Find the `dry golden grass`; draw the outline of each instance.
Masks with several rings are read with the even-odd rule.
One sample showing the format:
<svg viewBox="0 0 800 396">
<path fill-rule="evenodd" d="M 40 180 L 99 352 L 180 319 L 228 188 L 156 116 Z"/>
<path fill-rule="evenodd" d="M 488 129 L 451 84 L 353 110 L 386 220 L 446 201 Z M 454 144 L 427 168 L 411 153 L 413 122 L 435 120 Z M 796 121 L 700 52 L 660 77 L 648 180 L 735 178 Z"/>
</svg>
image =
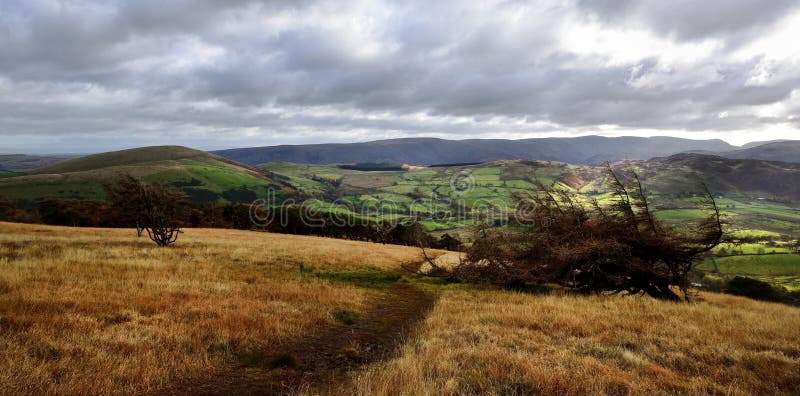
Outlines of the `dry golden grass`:
<svg viewBox="0 0 800 396">
<path fill-rule="evenodd" d="M 692 304 L 663 302 L 643 297 L 536 296 L 508 292 L 471 290 L 445 290 L 417 336 L 407 342 L 398 359 L 375 366 L 355 375 L 353 393 L 366 395 L 489 394 L 796 394 L 800 391 L 800 309 L 717 294 L 701 295 L 702 300 Z"/>
<path fill-rule="evenodd" d="M 145 392 L 155 390 L 178 378 L 202 378 L 248 350 L 267 350 L 333 319 L 331 313 L 337 309 L 361 310 L 371 291 L 300 274 L 299 269 L 340 270 L 369 267 L 396 268 L 403 262 L 417 260 L 416 249 L 319 238 L 226 230 L 188 229 L 173 248 L 158 248 L 145 237 L 137 239 L 133 230 L 73 228 L 0 223 L 0 388 L 4 394 L 78 393 L 91 394 Z"/>
<path fill-rule="evenodd" d="M 391 270 L 420 257 L 417 249 L 330 239 L 226 230 L 188 229 L 173 248 L 160 248 L 129 230 L 70 228 L 0 223 L 0 394 L 122 394 L 155 391 L 181 381 L 202 381 L 254 351 L 279 348 L 323 325 L 334 323 L 334 311 L 345 309 L 365 313 L 382 290 L 326 280 L 308 271 L 339 273 Z M 641 297 L 611 297 L 541 296 L 483 289 L 464 285 L 419 285 L 439 294 L 438 301 L 417 332 L 400 347 L 397 358 L 355 371 L 339 391 L 357 394 L 667 394 L 800 394 L 800 309 L 717 294 L 704 294 L 695 304 L 669 303 Z"/>
</svg>

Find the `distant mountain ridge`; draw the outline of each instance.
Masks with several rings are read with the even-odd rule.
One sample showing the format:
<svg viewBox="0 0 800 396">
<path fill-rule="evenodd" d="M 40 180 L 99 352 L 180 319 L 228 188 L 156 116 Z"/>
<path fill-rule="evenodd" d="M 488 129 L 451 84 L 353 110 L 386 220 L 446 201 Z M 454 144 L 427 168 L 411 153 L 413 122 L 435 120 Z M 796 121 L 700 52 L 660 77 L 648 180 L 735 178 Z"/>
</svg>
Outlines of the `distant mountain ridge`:
<svg viewBox="0 0 800 396">
<path fill-rule="evenodd" d="M 594 164 L 612 160 L 642 160 L 690 151 L 704 151 L 717 152 L 732 151 L 739 148 L 720 140 L 694 140 L 669 137 L 617 137 L 585 136 L 572 138 L 540 138 L 516 140 L 488 139 L 450 140 L 431 138 L 415 138 L 382 140 L 360 143 L 289 145 L 243 148 L 213 151 L 216 155 L 251 166 L 276 161 L 310 164 L 359 163 L 406 163 L 416 165 L 429 165 L 523 159 L 548 160 L 577 164 Z"/>
<path fill-rule="evenodd" d="M 794 140 L 784 139 L 776 139 L 778 140 L 764 141 L 760 141 L 750 142 L 745 144 L 741 146 L 741 149 L 748 149 L 768 144 L 784 142 L 791 142 Z"/>
<path fill-rule="evenodd" d="M 763 193 L 770 197 L 783 197 L 800 201 L 800 163 L 796 163 L 750 159 L 736 159 L 710 155 L 682 153 L 671 156 L 636 162 L 651 188 L 667 191 L 679 191 L 687 186 L 689 180 L 695 178 L 706 183 L 713 192 Z"/>
<path fill-rule="evenodd" d="M 795 163 L 800 162 L 800 141 L 776 141 L 729 152 L 718 153 L 718 155 L 728 158 L 735 159 L 753 159 L 769 161 L 794 162 Z"/>
<path fill-rule="evenodd" d="M 0 172 L 11 172 L 26 171 L 43 167 L 68 160 L 74 157 L 68 156 L 44 156 L 17 154 L 0 154 Z"/>
<path fill-rule="evenodd" d="M 241 148 L 210 151 L 219 160 L 233 161 L 239 164 L 254 166 L 274 161 L 304 164 L 381 163 L 421 165 L 438 165 L 476 163 L 504 160 L 536 160 L 555 161 L 581 165 L 588 165 L 620 160 L 644 160 L 684 153 L 715 155 L 733 159 L 752 159 L 800 163 L 800 140 L 780 140 L 749 143 L 740 147 L 731 145 L 721 140 L 697 140 L 668 137 L 617 137 L 585 136 L 572 138 L 538 138 L 517 140 L 489 139 L 449 140 L 434 138 L 415 138 L 380 140 L 370 142 L 272 146 Z M 0 155 L 0 172 L 26 172 L 30 174 L 59 173 L 92 169 L 109 161 L 107 165 L 124 165 L 126 161 L 139 162 L 150 160 L 164 160 L 196 157 L 206 153 L 177 146 L 148 147 L 145 151 L 135 149 L 96 154 L 83 157 L 71 156 Z"/>
</svg>

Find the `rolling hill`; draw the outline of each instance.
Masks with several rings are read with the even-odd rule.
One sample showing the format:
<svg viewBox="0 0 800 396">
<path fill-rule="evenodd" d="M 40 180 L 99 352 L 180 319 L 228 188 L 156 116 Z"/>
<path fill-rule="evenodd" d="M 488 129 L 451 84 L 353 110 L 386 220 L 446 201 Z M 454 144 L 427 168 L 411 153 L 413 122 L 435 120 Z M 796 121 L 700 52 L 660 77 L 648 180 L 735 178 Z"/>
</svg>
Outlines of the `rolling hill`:
<svg viewBox="0 0 800 396">
<path fill-rule="evenodd" d="M 150 162 L 188 159 L 197 158 L 209 158 L 208 153 L 181 146 L 152 146 L 147 147 L 94 154 L 51 165 L 31 171 L 29 174 L 53 174 L 86 171 L 118 166 L 139 165 Z"/>
<path fill-rule="evenodd" d="M 778 140 L 762 141 L 750 142 L 742 145 L 740 149 L 747 149 L 772 143 L 785 142 L 790 142 L 793 140 L 781 139 L 776 139 Z"/>
<path fill-rule="evenodd" d="M 264 196 L 269 187 L 282 192 L 283 185 L 248 167 L 208 153 L 179 146 L 155 146 L 97 154 L 70 160 L 38 169 L 24 175 L 0 179 L 0 194 L 14 198 L 31 199 L 54 197 L 97 199 L 104 196 L 103 184 L 123 174 L 130 174 L 149 182 L 161 182 L 171 184 L 182 189 L 196 202 L 218 201 L 251 202 L 255 198 Z"/>
<path fill-rule="evenodd" d="M 653 159 L 633 165 L 645 170 L 644 175 L 654 189 L 665 191 L 681 191 L 683 186 L 687 186 L 691 179 L 705 182 L 712 191 L 772 199 L 786 199 L 794 201 L 800 200 L 800 164 L 795 163 L 746 159 L 734 159 L 716 156 L 693 154 L 679 154 L 670 157 Z"/>
<path fill-rule="evenodd" d="M 717 152 L 737 149 L 721 140 L 694 140 L 666 137 L 615 137 L 586 136 L 573 138 L 548 138 L 515 140 L 483 139 L 461 140 L 449 140 L 429 138 L 419 138 L 384 140 L 361 143 L 335 144 L 291 145 L 233 149 L 212 152 L 223 157 L 252 166 L 268 162 L 278 161 L 308 164 L 362 163 L 392 163 L 420 165 L 467 163 L 522 159 L 549 160 L 577 164 L 594 164 L 612 160 L 631 159 L 646 159 L 699 150 Z"/>
<path fill-rule="evenodd" d="M 729 158 L 736 159 L 754 159 L 772 161 L 792 162 L 796 163 L 800 162 L 800 141 L 777 141 L 733 151 L 720 153 L 719 155 Z"/>
</svg>

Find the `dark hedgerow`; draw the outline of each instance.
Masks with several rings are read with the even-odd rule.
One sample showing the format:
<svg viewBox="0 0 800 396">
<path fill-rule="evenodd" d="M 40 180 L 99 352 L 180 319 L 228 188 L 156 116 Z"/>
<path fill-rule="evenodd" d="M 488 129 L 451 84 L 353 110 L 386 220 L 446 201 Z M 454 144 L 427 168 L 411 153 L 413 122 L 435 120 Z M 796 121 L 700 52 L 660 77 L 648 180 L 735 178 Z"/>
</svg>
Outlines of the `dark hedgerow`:
<svg viewBox="0 0 800 396">
<path fill-rule="evenodd" d="M 729 281 L 724 291 L 729 294 L 737 295 L 759 300 L 775 302 L 783 302 L 785 303 L 792 302 L 793 296 L 783 288 L 760 280 L 740 276 L 736 276 Z"/>
</svg>

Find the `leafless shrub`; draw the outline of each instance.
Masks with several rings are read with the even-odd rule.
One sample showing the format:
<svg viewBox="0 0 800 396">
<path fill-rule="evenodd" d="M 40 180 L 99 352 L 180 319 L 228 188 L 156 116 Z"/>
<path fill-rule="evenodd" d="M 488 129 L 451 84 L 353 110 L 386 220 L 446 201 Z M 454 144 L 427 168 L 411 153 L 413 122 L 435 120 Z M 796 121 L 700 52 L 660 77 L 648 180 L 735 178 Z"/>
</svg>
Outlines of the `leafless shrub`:
<svg viewBox="0 0 800 396">
<path fill-rule="evenodd" d="M 434 270 L 430 274 L 467 282 L 490 283 L 511 287 L 532 283 L 554 283 L 582 292 L 644 293 L 657 298 L 680 300 L 675 288 L 688 300 L 689 275 L 695 262 L 723 240 L 723 222 L 714 197 L 705 187 L 705 198 L 701 204 L 708 212 L 708 217 L 698 224 L 689 232 L 668 227 L 658 220 L 638 175 L 633 171 L 628 171 L 623 179 L 608 166 L 608 184 L 614 199 L 612 204 L 604 206 L 593 200 L 588 202 L 568 191 L 537 183 L 535 191 L 527 197 L 533 209 L 521 214 L 520 223 L 527 226 L 512 230 L 482 229 L 463 261 L 451 268 L 443 268 L 426 254 L 425 258 Z"/>
<path fill-rule="evenodd" d="M 177 240 L 179 234 L 188 210 L 188 199 L 182 191 L 170 186 L 159 184 L 146 185 L 140 180 L 129 175 L 125 175 L 114 184 L 105 186 L 111 204 L 123 221 L 137 227 L 137 231 L 141 236 L 142 230 L 146 231 L 149 238 L 159 246 L 169 246 Z"/>
</svg>

